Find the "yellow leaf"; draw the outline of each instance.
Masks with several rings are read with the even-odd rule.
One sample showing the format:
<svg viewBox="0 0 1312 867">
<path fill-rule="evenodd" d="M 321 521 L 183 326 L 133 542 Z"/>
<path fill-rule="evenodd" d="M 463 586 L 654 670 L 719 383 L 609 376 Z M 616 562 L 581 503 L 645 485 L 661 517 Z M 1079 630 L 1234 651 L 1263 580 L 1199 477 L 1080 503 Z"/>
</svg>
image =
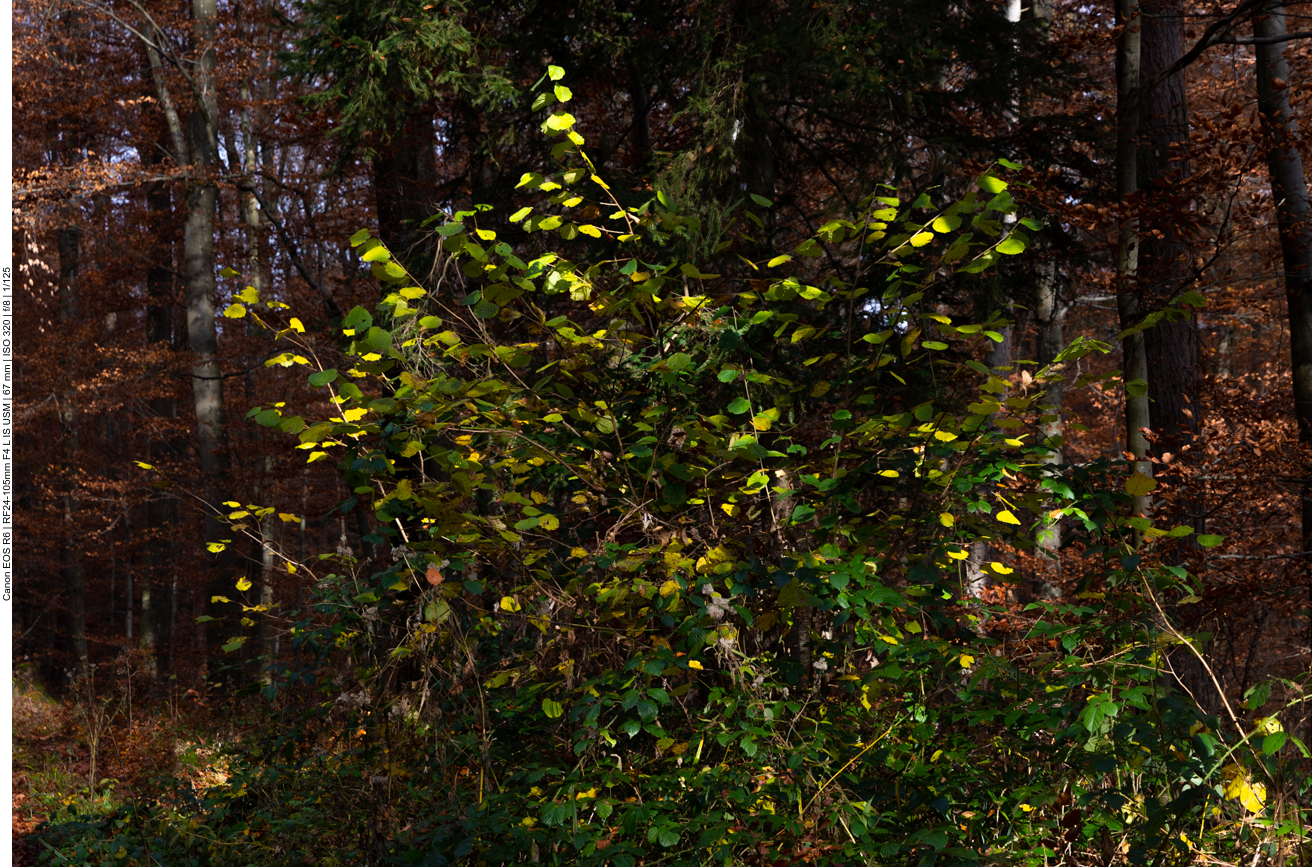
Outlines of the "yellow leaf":
<svg viewBox="0 0 1312 867">
<path fill-rule="evenodd" d="M 219 553 L 227 549 L 225 544 L 218 542 L 212 542 L 207 545 L 207 550 L 211 553 Z"/>
<path fill-rule="evenodd" d="M 881 477 L 888 478 L 898 478 L 899 474 L 897 470 L 883 470 L 878 473 Z"/>
<path fill-rule="evenodd" d="M 969 554 L 967 551 L 963 550 L 951 551 L 951 550 L 947 552 L 950 558 L 956 560 L 963 560 L 968 558 Z"/>
<path fill-rule="evenodd" d="M 354 408 L 343 410 L 343 419 L 347 422 L 354 422 L 359 420 L 367 414 L 366 408 Z"/>
<path fill-rule="evenodd" d="M 1140 472 L 1135 472 L 1128 478 L 1125 486 L 1127 493 L 1133 496 L 1145 496 L 1156 488 L 1157 482 L 1153 479 Z"/>
<path fill-rule="evenodd" d="M 579 558 L 584 558 L 587 556 L 588 552 L 584 549 L 580 547 L 577 547 L 572 549 L 570 553 L 572 557 Z"/>
<path fill-rule="evenodd" d="M 500 607 L 507 612 L 517 612 L 521 610 L 521 607 L 515 599 L 509 596 L 505 596 L 500 601 Z"/>
<path fill-rule="evenodd" d="M 1232 763 L 1222 770 L 1222 775 L 1225 782 L 1223 790 L 1225 797 L 1234 800 L 1239 800 L 1246 810 L 1253 812 L 1261 812 L 1265 805 L 1266 790 L 1264 784 L 1258 783 L 1252 783 L 1249 777 L 1239 765 Z"/>
<path fill-rule="evenodd" d="M 300 519 L 298 516 L 288 513 L 277 513 L 280 520 L 286 523 L 299 523 Z"/>
<path fill-rule="evenodd" d="M 967 669 L 974 664 L 975 658 L 968 654 L 962 654 L 959 658 L 959 663 L 963 669 Z"/>
<path fill-rule="evenodd" d="M 289 321 L 289 325 L 290 329 L 298 333 L 304 333 L 305 329 L 299 318 L 292 317 Z"/>
<path fill-rule="evenodd" d="M 1001 575 L 1006 575 L 1014 573 L 1014 569 L 1006 566 L 1000 562 L 994 561 L 989 564 L 989 568 L 994 572 Z"/>
<path fill-rule="evenodd" d="M 935 431 L 934 435 L 935 439 L 944 442 L 950 442 L 958 438 L 957 434 L 946 431 L 940 431 Z"/>
<path fill-rule="evenodd" d="M 688 660 L 688 667 L 695 670 L 703 670 L 703 664 L 696 660 Z"/>
<path fill-rule="evenodd" d="M 940 513 L 939 520 L 940 524 L 945 527 L 953 527 L 955 523 L 955 518 L 951 513 Z"/>
<path fill-rule="evenodd" d="M 248 590 L 252 587 L 252 583 L 246 578 L 242 577 L 237 582 L 236 586 L 239 591 L 244 592 Z"/>
<path fill-rule="evenodd" d="M 244 305 L 234 303 L 227 308 L 225 310 L 223 314 L 226 318 L 241 318 L 245 316 L 247 311 Z"/>
<path fill-rule="evenodd" d="M 1278 716 L 1271 716 L 1260 718 L 1255 721 L 1255 733 L 1274 734 L 1284 730 Z"/>
<path fill-rule="evenodd" d="M 587 224 L 580 224 L 577 228 L 580 233 L 594 238 L 600 238 L 602 233 L 600 229 L 595 226 Z"/>
<path fill-rule="evenodd" d="M 667 597 L 677 593 L 680 588 L 678 582 L 672 579 L 665 582 L 660 589 L 660 595 L 663 597 Z"/>
<path fill-rule="evenodd" d="M 910 242 L 913 247 L 920 247 L 929 243 L 933 238 L 933 232 L 924 232 L 922 231 L 911 237 Z"/>
<path fill-rule="evenodd" d="M 738 515 L 741 510 L 740 506 L 732 503 L 724 503 L 719 507 L 731 517 Z"/>
<path fill-rule="evenodd" d="M 997 514 L 997 520 L 1000 522 L 1013 525 L 1019 525 L 1020 521 L 1016 518 L 1012 512 L 1008 510 L 1003 510 Z"/>
</svg>

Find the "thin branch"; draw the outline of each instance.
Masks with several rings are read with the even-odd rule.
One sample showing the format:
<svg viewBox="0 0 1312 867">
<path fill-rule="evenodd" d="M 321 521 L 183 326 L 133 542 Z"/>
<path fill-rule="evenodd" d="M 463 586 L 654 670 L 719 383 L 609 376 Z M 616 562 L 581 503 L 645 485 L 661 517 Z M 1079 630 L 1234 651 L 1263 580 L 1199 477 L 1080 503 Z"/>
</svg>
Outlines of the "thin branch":
<svg viewBox="0 0 1312 867">
<path fill-rule="evenodd" d="M 237 189 L 253 195 L 277 232 L 281 244 L 299 274 L 321 297 L 326 311 L 331 318 L 341 318 L 344 312 L 319 281 L 314 278 L 302 260 L 297 245 L 276 215 L 276 209 L 269 206 L 263 196 L 254 186 L 238 183 Z"/>
</svg>

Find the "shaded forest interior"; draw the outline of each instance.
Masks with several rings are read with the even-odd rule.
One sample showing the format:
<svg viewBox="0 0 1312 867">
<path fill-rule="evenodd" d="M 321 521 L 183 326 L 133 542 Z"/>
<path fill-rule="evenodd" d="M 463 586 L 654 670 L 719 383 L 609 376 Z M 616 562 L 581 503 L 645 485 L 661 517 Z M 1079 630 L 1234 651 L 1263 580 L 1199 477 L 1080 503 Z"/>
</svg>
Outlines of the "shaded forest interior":
<svg viewBox="0 0 1312 867">
<path fill-rule="evenodd" d="M 654 864 L 662 856 L 742 862 L 995 863 L 1187 863 L 1184 858 L 1307 859 L 1312 579 L 1312 219 L 1303 167 L 1312 6 L 1263 0 L 800 2 L 794 0 L 513 5 L 466 0 L 300 1 L 14 3 L 16 589 L 14 652 L 23 672 L 15 714 L 26 833 L 40 821 L 54 863 L 160 863 L 151 846 L 203 863 L 577 863 Z M 1085 729 L 1086 772 L 1051 770 L 985 801 L 948 805 L 931 765 L 986 754 L 926 744 L 1007 719 L 1017 741 L 985 761 L 1008 767 L 1030 739 L 1058 751 L 1071 727 Z M 343 836 L 280 844 L 237 804 L 305 804 L 262 775 L 285 759 L 267 740 L 277 725 L 298 733 L 287 763 L 342 756 L 319 825 Z M 177 843 L 74 828 L 156 795 L 153 766 L 179 774 L 213 841 Z M 803 694 L 814 706 L 875 713 L 816 747 L 814 777 L 785 762 L 798 734 L 723 722 L 758 703 L 767 722 Z M 953 690 L 1005 691 L 996 660 L 1039 691 L 1059 676 L 1064 707 L 986 718 L 946 710 Z M 741 791 L 722 826 L 698 825 L 688 791 Z M 725 752 L 719 788 L 678 776 L 717 737 Z M 1164 814 L 1128 782 L 1096 782 L 1137 757 L 1136 772 L 1162 779 Z M 452 792 L 414 807 L 387 781 L 425 773 Z M 560 766 L 519 773 L 515 743 L 557 750 Z M 498 813 L 493 791 L 543 804 L 539 814 Z M 512 699 L 482 699 L 509 683 L 541 711 L 532 725 Z M 38 758 L 51 737 L 77 755 L 62 772 Z M 898 817 L 902 832 L 853 825 L 860 810 Z M 636 713 L 632 730 L 588 710 L 592 700 Z M 378 770 L 381 743 L 414 766 Z M 1153 718 L 1161 754 L 1128 722 Z M 261 742 L 237 759 L 210 743 Z M 868 780 L 839 776 L 882 755 Z M 609 783 L 565 766 L 608 765 Z M 639 782 L 644 761 L 668 787 Z"/>
</svg>

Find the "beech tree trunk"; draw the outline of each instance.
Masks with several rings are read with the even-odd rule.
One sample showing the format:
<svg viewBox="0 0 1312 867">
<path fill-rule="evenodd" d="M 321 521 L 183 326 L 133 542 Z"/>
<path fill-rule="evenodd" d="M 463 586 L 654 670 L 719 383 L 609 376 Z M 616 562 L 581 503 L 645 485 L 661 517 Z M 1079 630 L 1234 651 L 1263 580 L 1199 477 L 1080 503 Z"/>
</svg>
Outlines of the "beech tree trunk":
<svg viewBox="0 0 1312 867">
<path fill-rule="evenodd" d="M 1285 56 L 1285 42 L 1257 45 L 1257 83 L 1259 112 L 1268 143 L 1267 160 L 1272 196 L 1275 203 L 1289 322 L 1293 395 L 1300 442 L 1306 447 L 1312 444 L 1312 211 L 1298 143 L 1299 132 L 1292 113 L 1290 94 L 1290 68 Z M 1301 494 L 1301 552 L 1312 552 L 1312 465 L 1304 467 Z M 1254 22 L 1254 36 L 1276 41 L 1286 34 L 1284 5 L 1275 2 Z M 1304 560 L 1305 581 L 1312 596 L 1312 570 Z M 1312 622 L 1308 623 L 1308 636 L 1312 640 Z"/>
<path fill-rule="evenodd" d="M 1122 211 L 1117 256 L 1117 306 L 1122 329 L 1129 329 L 1139 324 L 1142 317 L 1140 301 L 1135 283 L 1139 260 L 1139 222 L 1133 198 L 1138 191 L 1138 138 L 1139 134 L 1142 24 L 1139 0 L 1116 0 L 1117 25 L 1122 28 L 1117 44 L 1116 59 L 1118 111 L 1116 157 L 1117 194 Z M 1143 431 L 1150 428 L 1149 401 L 1147 388 L 1148 368 L 1143 331 L 1133 331 L 1124 337 L 1122 343 L 1122 374 L 1125 385 L 1126 450 L 1132 455 L 1133 471 L 1152 476 L 1152 465 L 1147 459 L 1149 444 Z M 1151 509 L 1151 497 L 1144 495 L 1134 497 L 1133 511 L 1144 515 Z"/>
<path fill-rule="evenodd" d="M 64 456 L 62 495 L 61 570 L 67 602 L 69 650 L 74 670 L 80 671 L 88 655 L 86 628 L 86 597 L 81 538 L 82 532 L 77 515 L 79 508 L 78 461 L 79 423 L 76 393 L 71 388 L 60 396 L 59 418 L 61 422 Z M 80 262 L 81 231 L 73 221 L 77 218 L 78 197 L 74 197 L 68 217 L 70 224 L 57 230 L 60 275 L 58 289 L 59 321 L 66 334 L 77 327 L 76 284 Z M 68 344 L 72 348 L 76 344 L 70 340 Z"/>
<path fill-rule="evenodd" d="M 146 187 L 146 206 L 151 245 L 147 254 L 146 286 L 145 341 L 148 350 L 165 353 L 175 349 L 175 319 L 177 311 L 174 282 L 174 246 L 176 232 L 171 185 L 155 181 Z M 158 599 L 163 580 L 174 566 L 177 550 L 178 500 L 167 490 L 154 492 L 146 503 L 145 571 L 142 584 L 141 628 L 139 646 L 148 653 L 144 666 L 152 677 L 156 672 L 154 649 L 157 633 L 157 611 L 149 605 L 153 597 Z M 168 385 L 147 402 L 155 430 L 149 438 L 149 460 L 158 467 L 177 458 L 182 449 L 173 429 L 178 414 L 176 401 Z M 150 133 L 138 148 L 144 165 L 163 167 L 167 156 L 155 146 L 155 141 L 166 140 L 168 125 L 164 118 L 147 117 Z M 146 95 L 150 96 L 155 88 L 151 59 L 147 56 L 144 73 Z M 136 599 L 129 593 L 128 637 L 132 637 L 132 609 Z"/>
<path fill-rule="evenodd" d="M 186 191 L 186 219 L 184 241 L 184 277 L 185 281 L 188 343 L 196 357 L 192 370 L 192 384 L 205 495 L 212 508 L 224 500 L 228 474 L 227 433 L 215 318 L 216 273 L 214 255 L 214 226 L 217 204 L 217 187 L 212 174 L 218 166 L 216 55 L 215 48 L 217 9 L 215 0 L 192 0 L 191 9 L 194 41 L 200 56 L 193 73 L 197 92 L 188 130 L 192 172 Z M 207 517 L 207 536 L 214 539 L 223 529 L 213 517 Z"/>
<path fill-rule="evenodd" d="M 1144 313 L 1161 310 L 1192 281 L 1193 266 L 1190 242 L 1178 228 L 1183 222 L 1173 216 L 1191 207 L 1179 190 L 1181 182 L 1189 173 L 1187 108 L 1183 72 L 1170 76 L 1142 95 L 1138 173 L 1146 211 L 1151 215 L 1153 231 L 1142 238 L 1136 281 Z M 1192 441 L 1198 430 L 1200 352 L 1195 317 L 1164 319 L 1143 333 L 1149 374 L 1150 427 L 1157 436 L 1155 452 L 1180 454 L 1182 447 Z M 1182 12 L 1177 0 L 1145 0 L 1142 6 L 1143 23 L 1141 76 L 1150 81 L 1175 62 L 1183 52 Z M 1178 499 L 1177 519 L 1193 524 L 1197 519 L 1190 513 L 1201 511 L 1186 495 Z"/>
</svg>

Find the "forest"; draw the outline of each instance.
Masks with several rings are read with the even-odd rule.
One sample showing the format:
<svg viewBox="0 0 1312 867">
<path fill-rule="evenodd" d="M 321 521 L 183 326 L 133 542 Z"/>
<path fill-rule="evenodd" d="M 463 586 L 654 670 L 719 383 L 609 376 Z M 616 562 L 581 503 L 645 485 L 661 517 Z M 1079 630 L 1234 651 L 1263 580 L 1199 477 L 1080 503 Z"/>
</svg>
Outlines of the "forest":
<svg viewBox="0 0 1312 867">
<path fill-rule="evenodd" d="M 481 0 L 14 0 L 13 27 L 15 334 L 14 863 L 30 865 L 850 865 L 1307 865 L 1312 846 L 1312 212 L 1303 165 L 1312 5 L 1271 0 L 658 0 L 492 3 Z"/>
</svg>

